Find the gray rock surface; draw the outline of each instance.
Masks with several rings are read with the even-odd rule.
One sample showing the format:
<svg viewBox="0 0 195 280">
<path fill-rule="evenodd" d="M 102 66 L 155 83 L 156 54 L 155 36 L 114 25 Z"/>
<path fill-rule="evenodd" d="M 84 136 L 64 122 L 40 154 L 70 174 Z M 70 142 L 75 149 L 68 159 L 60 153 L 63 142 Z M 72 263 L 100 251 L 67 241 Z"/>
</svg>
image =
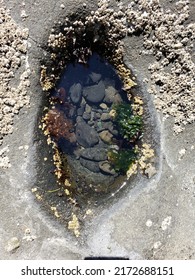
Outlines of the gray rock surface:
<svg viewBox="0 0 195 280">
<path fill-rule="evenodd" d="M 80 83 L 76 83 L 78 84 L 74 84 L 70 87 L 69 94 L 70 92 L 70 97 L 73 103 L 76 104 L 80 103 L 82 98 L 82 87 Z"/>
<path fill-rule="evenodd" d="M 105 90 L 105 95 L 104 102 L 108 104 L 112 104 L 113 103 L 117 104 L 122 102 L 122 98 L 121 97 L 117 91 L 114 87 L 109 85 Z"/>
<path fill-rule="evenodd" d="M 114 175 L 116 174 L 115 170 L 111 167 L 108 161 L 102 161 L 104 162 L 100 162 L 99 165 L 100 170 L 107 174 Z"/>
<path fill-rule="evenodd" d="M 31 191 L 36 185 L 36 148 L 40 139 L 34 140 L 34 128 L 37 124 L 37 109 L 40 105 L 41 99 L 41 88 L 39 84 L 40 62 L 46 52 L 43 48 L 46 43 L 52 27 L 55 20 L 63 20 L 64 16 L 69 12 L 75 11 L 75 7 L 82 5 L 83 1 L 74 0 L 70 1 L 63 0 L 59 1 L 47 0 L 38 1 L 26 0 L 24 6 L 18 4 L 18 0 L 3 0 L 11 12 L 11 16 L 18 25 L 29 29 L 29 38 L 28 63 L 33 72 L 31 83 L 28 93 L 31 99 L 29 108 L 24 108 L 14 120 L 14 127 L 13 134 L 6 137 L 3 148 L 9 147 L 8 155 L 11 167 L 1 170 L 0 181 L 0 210 L 1 216 L 0 239 L 0 260 L 27 260 L 31 259 L 40 260 L 46 259 L 51 260 L 71 260 L 82 259 L 87 256 L 126 256 L 132 259 L 158 259 L 162 260 L 183 259 L 195 259 L 195 241 L 194 230 L 195 226 L 194 213 L 195 206 L 194 187 L 194 125 L 188 125 L 183 132 L 177 135 L 173 134 L 174 118 L 165 118 L 153 108 L 153 100 L 142 82 L 145 78 L 150 79 L 148 67 L 151 62 L 155 60 L 154 56 L 145 54 L 142 36 L 136 37 L 132 36 L 125 39 L 125 61 L 132 63 L 128 66 L 132 68 L 140 83 L 140 91 L 143 95 L 144 101 L 147 105 L 145 109 L 147 125 L 150 125 L 150 131 L 147 131 L 147 136 L 154 132 L 159 147 L 156 151 L 156 158 L 158 162 L 157 174 L 150 179 L 144 177 L 129 184 L 127 189 L 119 197 L 113 192 L 114 201 L 110 200 L 94 209 L 91 217 L 86 217 L 87 224 L 80 238 L 76 240 L 63 225 L 46 213 L 44 208 L 36 200 Z M 31 232 L 38 237 L 32 242 L 22 241 L 19 248 L 13 252 L 8 252 L 4 249 L 9 239 L 16 235 L 20 241 L 24 237 L 26 227 L 31 228 Z M 192 23 L 195 19 L 195 1 L 190 1 L 189 10 L 190 16 L 188 21 Z M 159 2 L 167 9 L 175 10 L 175 1 L 163 0 Z M 96 1 L 86 1 L 88 10 L 95 9 Z M 15 87 L 19 84 L 19 80 L 16 75 L 12 82 Z M 21 18 L 21 10 L 26 10 L 27 18 Z M 186 152 L 180 159 L 180 153 L 184 148 Z M 99 176 L 94 173 L 94 180 L 98 180 Z M 61 8 L 61 3 L 65 6 L 66 10 Z M 124 0 L 124 4 L 129 4 L 129 1 Z M 44 158 L 44 149 L 42 153 Z M 102 182 L 106 179 L 103 177 Z"/>
<path fill-rule="evenodd" d="M 91 80 L 95 83 L 96 83 L 101 79 L 102 75 L 98 73 L 92 72 L 90 75 Z"/>
<path fill-rule="evenodd" d="M 106 147 L 95 147 L 93 148 L 87 148 L 82 151 L 81 150 L 80 156 L 89 160 L 100 161 L 106 160 L 107 158 L 107 152 Z"/>
<path fill-rule="evenodd" d="M 101 102 L 104 98 L 105 94 L 105 87 L 103 82 L 101 81 L 96 85 L 91 86 L 87 87 L 84 87 L 83 90 L 83 95 L 86 99 L 88 102 L 97 103 Z"/>
<path fill-rule="evenodd" d="M 100 170 L 98 162 L 96 162 L 82 158 L 80 158 L 80 163 L 89 170 L 93 172 L 98 173 Z"/>
<path fill-rule="evenodd" d="M 98 143 L 99 142 L 99 138 L 97 133 L 94 128 L 90 127 L 86 122 L 81 120 L 81 121 L 77 123 L 76 128 L 76 136 L 78 143 L 82 146 L 86 148 L 91 147 Z"/>
</svg>

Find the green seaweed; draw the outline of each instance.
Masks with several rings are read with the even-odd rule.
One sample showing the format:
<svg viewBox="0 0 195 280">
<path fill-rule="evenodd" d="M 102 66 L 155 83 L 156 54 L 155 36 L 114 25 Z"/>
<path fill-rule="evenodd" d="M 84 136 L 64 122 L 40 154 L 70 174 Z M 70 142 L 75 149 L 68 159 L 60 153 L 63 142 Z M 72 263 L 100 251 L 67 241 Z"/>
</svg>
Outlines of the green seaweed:
<svg viewBox="0 0 195 280">
<path fill-rule="evenodd" d="M 139 135 L 142 129 L 143 124 L 142 119 L 140 116 L 136 115 L 133 114 L 133 111 L 131 105 L 126 103 L 122 103 L 114 106 L 114 110 L 116 111 L 115 119 L 114 119 L 118 127 L 119 131 L 119 132 L 123 137 L 129 141 L 131 141 L 137 138 Z"/>
<path fill-rule="evenodd" d="M 108 157 L 111 164 L 116 172 L 120 172 L 124 174 L 125 174 L 131 165 L 131 164 L 135 162 L 137 158 L 137 151 L 134 149 L 122 149 L 118 151 L 114 150 L 110 150 L 108 153 Z"/>
</svg>

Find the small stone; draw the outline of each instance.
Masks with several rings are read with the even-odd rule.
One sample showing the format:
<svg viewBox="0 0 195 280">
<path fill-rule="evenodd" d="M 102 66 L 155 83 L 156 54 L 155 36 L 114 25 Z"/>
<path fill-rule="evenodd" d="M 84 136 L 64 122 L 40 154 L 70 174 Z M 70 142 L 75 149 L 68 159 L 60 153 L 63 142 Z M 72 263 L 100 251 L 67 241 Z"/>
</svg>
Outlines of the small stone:
<svg viewBox="0 0 195 280">
<path fill-rule="evenodd" d="M 107 130 L 105 130 L 101 132 L 100 131 L 99 135 L 103 142 L 104 141 L 106 143 L 110 143 L 113 137 L 113 135 Z"/>
<path fill-rule="evenodd" d="M 117 104 L 122 102 L 122 98 L 121 97 L 117 91 L 113 86 L 108 86 L 105 90 L 105 95 L 104 102 L 108 104 L 113 104 L 111 103 Z"/>
<path fill-rule="evenodd" d="M 82 87 L 80 83 L 76 83 L 78 84 L 74 84 L 70 87 L 69 94 L 70 92 L 70 97 L 73 103 L 76 104 L 77 104 L 81 102 L 82 94 Z"/>
<path fill-rule="evenodd" d="M 66 7 L 64 6 L 66 5 L 62 4 L 61 3 L 60 8 L 64 9 Z"/>
<path fill-rule="evenodd" d="M 102 121 L 106 121 L 110 120 L 110 116 L 109 113 L 102 113 L 101 118 Z"/>
<path fill-rule="evenodd" d="M 14 237 L 10 239 L 7 244 L 6 248 L 5 248 L 7 252 L 12 252 L 16 250 L 16 249 L 20 247 L 20 242 L 17 237 Z"/>
<path fill-rule="evenodd" d="M 90 87 L 85 87 L 83 90 L 83 95 L 87 101 L 94 103 L 98 103 L 102 101 L 104 99 L 105 93 L 105 87 L 103 82 L 101 80 L 97 85 L 89 86 Z"/>
<path fill-rule="evenodd" d="M 85 112 L 90 114 L 91 112 L 91 108 L 87 103 L 85 107 Z"/>
<path fill-rule="evenodd" d="M 86 168 L 91 171 L 96 173 L 100 171 L 99 165 L 98 162 L 93 162 L 93 161 L 82 158 L 80 158 L 80 163 Z"/>
<path fill-rule="evenodd" d="M 81 107 L 77 109 L 77 114 L 78 116 L 82 116 L 85 110 L 85 108 L 86 107 L 82 106 Z"/>
<path fill-rule="evenodd" d="M 89 75 L 91 79 L 94 83 L 97 83 L 101 78 L 101 74 L 100 74 L 93 72 Z"/>
<path fill-rule="evenodd" d="M 90 120 L 91 116 L 89 113 L 85 112 L 83 114 L 83 119 L 86 120 Z"/>
<path fill-rule="evenodd" d="M 99 163 L 99 166 L 100 170 L 107 174 L 114 175 L 116 174 L 115 170 L 111 167 L 108 161 L 104 161 L 104 162 Z"/>
<path fill-rule="evenodd" d="M 101 103 L 99 106 L 101 109 L 106 110 L 108 109 L 108 107 L 105 103 Z"/>
</svg>

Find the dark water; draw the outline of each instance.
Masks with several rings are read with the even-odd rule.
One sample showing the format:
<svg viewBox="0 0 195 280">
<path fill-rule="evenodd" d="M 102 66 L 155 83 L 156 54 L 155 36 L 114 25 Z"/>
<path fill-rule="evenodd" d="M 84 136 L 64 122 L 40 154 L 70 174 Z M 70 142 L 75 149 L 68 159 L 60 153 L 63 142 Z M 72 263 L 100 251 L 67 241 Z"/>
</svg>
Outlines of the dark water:
<svg viewBox="0 0 195 280">
<path fill-rule="evenodd" d="M 76 63 L 72 63 L 68 64 L 55 88 L 51 93 L 50 98 L 52 102 L 51 110 L 62 117 L 62 122 L 57 123 L 59 130 L 61 130 L 59 134 L 55 131 L 52 136 L 53 141 L 57 144 L 62 160 L 66 160 L 71 171 L 70 181 L 77 195 L 87 198 L 96 196 L 96 198 L 103 194 L 108 194 L 118 190 L 125 181 L 125 176 L 114 169 L 108 158 L 108 150 L 113 149 L 118 150 L 125 145 L 125 144 L 112 117 L 110 116 L 110 112 L 116 104 L 124 103 L 128 103 L 126 92 L 122 89 L 123 84 L 113 67 L 105 60 L 95 53 L 90 58 L 87 65 Z M 71 124 L 65 136 L 64 135 L 65 128 L 64 123 Z M 53 126 L 50 130 L 53 132 Z M 132 148 L 130 144 L 129 149 Z"/>
</svg>

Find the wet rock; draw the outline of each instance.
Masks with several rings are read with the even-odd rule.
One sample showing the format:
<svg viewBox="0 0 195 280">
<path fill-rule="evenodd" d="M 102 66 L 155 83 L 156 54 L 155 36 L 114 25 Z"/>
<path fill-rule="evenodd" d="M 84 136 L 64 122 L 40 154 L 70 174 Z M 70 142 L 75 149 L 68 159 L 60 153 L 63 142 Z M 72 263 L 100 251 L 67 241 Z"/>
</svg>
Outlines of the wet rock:
<svg viewBox="0 0 195 280">
<path fill-rule="evenodd" d="M 80 158 L 80 163 L 86 168 L 91 171 L 96 173 L 100 171 L 99 164 L 98 162 L 93 161 L 82 158 Z"/>
<path fill-rule="evenodd" d="M 82 120 L 83 121 L 79 121 L 76 126 L 76 134 L 77 142 L 82 146 L 86 148 L 91 147 L 98 143 L 99 141 L 98 133 L 96 132 L 94 128 L 90 127 L 86 122 Z"/>
<path fill-rule="evenodd" d="M 105 87 L 103 82 L 101 80 L 97 85 L 89 86 L 90 87 L 85 87 L 83 90 L 83 95 L 88 102 L 97 103 L 101 102 L 104 99 L 105 95 Z"/>
<path fill-rule="evenodd" d="M 122 102 L 122 99 L 120 95 L 116 89 L 112 86 L 108 86 L 105 90 L 105 95 L 104 102 L 108 104 L 112 104 L 113 103 L 118 104 Z"/>
<path fill-rule="evenodd" d="M 87 103 L 85 107 L 85 112 L 90 114 L 91 112 L 91 108 Z"/>
<path fill-rule="evenodd" d="M 105 103 L 101 103 L 99 106 L 101 109 L 106 110 L 108 109 L 108 107 Z"/>
<path fill-rule="evenodd" d="M 97 114 L 96 112 L 94 116 L 96 120 L 100 118 L 101 116 L 101 114 L 97 112 Z"/>
<path fill-rule="evenodd" d="M 85 112 L 83 114 L 83 119 L 88 121 L 89 119 L 90 121 L 91 115 L 89 113 Z"/>
<path fill-rule="evenodd" d="M 95 121 L 92 120 L 88 121 L 88 123 L 91 127 L 92 126 L 94 125 L 94 122 Z"/>
<path fill-rule="evenodd" d="M 69 112 L 69 116 L 72 118 L 74 118 L 76 116 L 77 112 L 75 105 L 74 107 L 70 108 Z"/>
<path fill-rule="evenodd" d="M 113 136 L 108 130 L 103 130 L 103 131 L 99 133 L 99 135 L 102 141 L 109 144 L 110 143 L 111 143 Z"/>
<path fill-rule="evenodd" d="M 104 162 L 100 162 L 99 165 L 100 170 L 107 174 L 114 175 L 116 174 L 115 170 L 111 167 L 108 161 L 102 161 Z"/>
<path fill-rule="evenodd" d="M 78 123 L 83 122 L 83 118 L 81 116 L 77 116 L 76 121 Z"/>
<path fill-rule="evenodd" d="M 76 104 L 77 104 L 81 102 L 82 94 L 82 87 L 80 83 L 76 83 L 78 84 L 74 84 L 70 87 L 69 94 L 70 92 L 70 97 L 73 103 Z"/>
<path fill-rule="evenodd" d="M 7 252 L 12 252 L 16 250 L 16 249 L 20 247 L 20 242 L 17 237 L 14 237 L 12 238 L 8 241 L 6 246 L 5 248 Z"/>
<path fill-rule="evenodd" d="M 91 79 L 94 83 L 97 83 L 101 78 L 101 74 L 100 74 L 93 72 L 89 75 Z"/>
<path fill-rule="evenodd" d="M 96 123 L 95 121 L 95 127 L 97 131 L 98 132 L 100 132 L 106 129 L 104 128 L 102 122 L 101 121 L 97 121 Z"/>
<path fill-rule="evenodd" d="M 105 130 L 109 130 L 111 133 L 111 131 L 113 128 L 113 123 L 109 121 L 110 122 L 102 122 L 102 126 L 104 129 Z"/>
<path fill-rule="evenodd" d="M 78 116 L 82 116 L 84 112 L 85 108 L 83 107 L 81 107 L 77 109 L 77 114 Z"/>
<path fill-rule="evenodd" d="M 101 117 L 101 121 L 106 121 L 110 120 L 110 116 L 109 113 L 102 113 Z"/>
<path fill-rule="evenodd" d="M 89 148 L 82 150 L 82 153 L 81 151 L 80 156 L 86 159 L 96 161 L 103 161 L 107 159 L 107 149 L 102 147 L 103 148 L 99 147 L 95 147 L 93 148 Z"/>
</svg>

